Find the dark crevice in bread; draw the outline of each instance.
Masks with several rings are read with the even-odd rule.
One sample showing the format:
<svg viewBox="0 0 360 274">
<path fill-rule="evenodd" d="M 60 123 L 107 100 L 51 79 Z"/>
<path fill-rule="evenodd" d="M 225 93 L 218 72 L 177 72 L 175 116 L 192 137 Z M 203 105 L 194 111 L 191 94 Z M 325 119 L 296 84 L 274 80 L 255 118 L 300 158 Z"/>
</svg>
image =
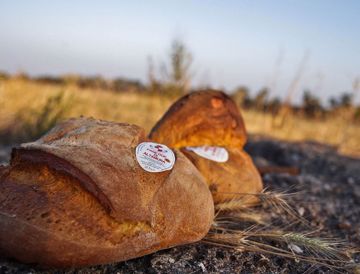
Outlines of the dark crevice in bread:
<svg viewBox="0 0 360 274">
<path fill-rule="evenodd" d="M 110 201 L 102 191 L 98 187 L 96 183 L 87 175 L 64 159 L 58 157 L 49 153 L 39 150 L 19 148 L 15 148 L 12 152 L 11 164 L 16 165 L 17 163 L 26 162 L 38 164 L 44 164 L 53 169 L 61 173 L 71 176 L 79 181 L 84 189 L 92 194 L 100 203 L 105 209 L 108 213 L 112 210 L 112 206 Z"/>
</svg>

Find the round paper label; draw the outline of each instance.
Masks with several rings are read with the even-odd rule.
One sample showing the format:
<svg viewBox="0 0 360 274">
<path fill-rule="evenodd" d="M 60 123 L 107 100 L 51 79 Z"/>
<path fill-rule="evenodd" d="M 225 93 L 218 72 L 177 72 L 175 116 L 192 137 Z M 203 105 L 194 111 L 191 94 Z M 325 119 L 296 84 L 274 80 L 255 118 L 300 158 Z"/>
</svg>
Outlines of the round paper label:
<svg viewBox="0 0 360 274">
<path fill-rule="evenodd" d="M 175 161 L 175 156 L 172 150 L 165 145 L 152 142 L 144 142 L 139 144 L 136 148 L 136 158 L 140 166 L 145 170 L 149 172 L 161 172 L 172 169 L 174 165 Z"/>
<path fill-rule="evenodd" d="M 201 146 L 197 147 L 187 147 L 186 149 L 193 152 L 202 157 L 213 161 L 222 163 L 227 161 L 229 157 L 229 153 L 228 152 L 225 148 L 221 147 L 211 146 Z"/>
</svg>

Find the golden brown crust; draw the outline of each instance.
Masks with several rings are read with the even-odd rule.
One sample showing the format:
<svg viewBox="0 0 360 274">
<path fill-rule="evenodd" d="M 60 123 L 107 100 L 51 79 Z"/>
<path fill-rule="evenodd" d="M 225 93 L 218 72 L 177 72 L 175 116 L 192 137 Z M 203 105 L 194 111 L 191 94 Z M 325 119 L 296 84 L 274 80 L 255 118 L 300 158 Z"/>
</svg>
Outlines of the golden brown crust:
<svg viewBox="0 0 360 274">
<path fill-rule="evenodd" d="M 110 200 L 102 191 L 98 186 L 96 182 L 89 176 L 78 168 L 72 165 L 71 163 L 64 159 L 56 156 L 48 152 L 37 149 L 14 148 L 12 151 L 12 155 L 11 164 L 14 166 L 21 164 L 27 165 L 36 164 L 41 164 L 50 167 L 54 170 L 72 177 L 76 179 L 81 183 L 82 187 L 92 194 L 102 205 L 109 214 L 112 208 Z"/>
<path fill-rule="evenodd" d="M 77 119 L 71 119 L 57 126 L 44 136 L 35 142 L 21 145 L 18 155 L 22 157 L 27 150 L 45 152 L 65 163 L 63 167 L 54 161 L 45 160 L 51 167 L 57 170 L 62 169 L 82 182 L 83 186 L 95 196 L 109 210 L 109 214 L 119 221 L 126 220 L 130 215 L 134 220 L 152 222 L 152 213 L 149 209 L 149 204 L 153 195 L 161 185 L 162 179 L 168 175 L 169 171 L 156 174 L 144 171 L 137 163 L 134 152 L 138 143 L 146 140 L 144 132 L 140 127 L 134 125 L 114 123 L 92 119 L 81 118 Z M 80 179 L 86 175 L 90 177 L 92 181 Z M 33 157 L 33 161 L 40 161 L 39 155 Z M 129 192 L 133 194 L 132 199 L 128 199 Z M 72 172 L 77 169 L 83 172 Z"/>
<path fill-rule="evenodd" d="M 228 192 L 239 193 L 257 193 L 261 191 L 263 187 L 261 178 L 250 157 L 243 151 L 243 147 L 246 141 L 246 132 L 243 120 L 234 102 L 226 95 L 222 92 L 218 91 L 202 91 L 192 93 L 181 98 L 171 106 L 150 132 L 149 137 L 158 142 L 164 143 L 172 147 L 181 148 L 184 153 L 193 163 L 206 179 L 214 198 L 214 202 L 216 203 L 235 197 Z M 197 155 L 193 152 L 187 150 L 186 147 L 206 146 L 204 145 L 224 147 L 228 150 L 230 157 L 226 163 L 220 163 L 209 160 Z M 250 199 L 251 202 L 257 199 Z"/>
<path fill-rule="evenodd" d="M 211 90 L 207 91 L 200 91 L 191 93 L 181 98 L 173 104 L 160 120 L 156 124 L 150 132 L 149 137 L 154 140 L 168 145 L 175 148 L 179 148 L 187 146 L 195 146 L 210 145 L 223 146 L 242 147 L 246 142 L 246 132 L 243 120 L 235 104 L 230 97 L 220 91 Z"/>
<path fill-rule="evenodd" d="M 203 175 L 208 183 L 210 191 L 212 192 L 214 202 L 217 203 L 237 197 L 244 197 L 240 194 L 255 194 L 261 192 L 263 187 L 261 178 L 249 155 L 239 148 L 228 148 L 229 160 L 225 163 L 221 163 L 206 159 L 186 149 L 182 149 L 182 151 L 192 162 Z M 252 195 L 247 195 L 244 199 L 244 205 L 250 205 L 257 201 Z"/>
<path fill-rule="evenodd" d="M 81 118 L 63 123 L 64 128 L 60 125 L 36 143 L 23 145 L 21 149 L 14 151 L 10 167 L 0 180 L 0 253 L 27 263 L 37 263 L 48 266 L 64 267 L 90 265 L 121 261 L 137 257 L 162 249 L 199 240 L 208 232 L 213 219 L 213 200 L 202 176 L 181 152 L 175 150 L 176 162 L 172 170 L 160 173 L 149 173 L 141 169 L 134 157 L 134 148 L 143 138 L 141 129 L 135 126 L 107 123 L 91 119 Z M 111 169 L 102 164 L 116 163 Z M 115 144 L 109 149 L 103 148 L 111 143 Z M 84 182 L 90 178 L 93 182 Z M 105 176 L 103 172 L 112 173 Z M 79 130 L 85 126 L 86 130 Z M 111 206 L 107 207 L 107 201 Z"/>
</svg>

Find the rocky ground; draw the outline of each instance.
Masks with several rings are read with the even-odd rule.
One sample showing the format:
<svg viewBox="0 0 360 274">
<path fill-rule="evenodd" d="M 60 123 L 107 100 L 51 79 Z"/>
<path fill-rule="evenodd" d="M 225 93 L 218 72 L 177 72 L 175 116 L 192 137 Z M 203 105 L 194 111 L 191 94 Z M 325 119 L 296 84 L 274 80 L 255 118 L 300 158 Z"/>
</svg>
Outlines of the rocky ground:
<svg viewBox="0 0 360 274">
<path fill-rule="evenodd" d="M 272 190 L 281 190 L 301 191 L 297 196 L 295 201 L 291 203 L 299 213 L 309 220 L 312 226 L 320 228 L 329 235 L 345 239 L 355 247 L 360 247 L 360 159 L 345 157 L 338 154 L 333 148 L 315 143 L 289 143 L 259 138 L 252 138 L 245 149 L 253 156 L 256 162 L 262 165 L 294 166 L 300 168 L 301 173 L 297 175 L 281 174 L 267 174 L 263 177 L 265 185 Z M 54 270 L 42 270 L 34 266 L 24 265 L 0 257 L 0 273 L 305 273 L 334 273 L 334 270 L 323 268 L 314 268 L 307 264 L 270 255 L 247 252 L 235 252 L 231 250 L 198 243 L 192 245 L 174 248 L 136 259 L 121 263 L 75 270 L 71 269 L 66 271 Z M 8 160 L 9 148 L 2 148 L 0 152 L 0 162 Z M 360 256 L 354 256 L 354 262 L 359 264 Z M 352 272 L 360 273 L 359 269 L 352 269 Z"/>
</svg>

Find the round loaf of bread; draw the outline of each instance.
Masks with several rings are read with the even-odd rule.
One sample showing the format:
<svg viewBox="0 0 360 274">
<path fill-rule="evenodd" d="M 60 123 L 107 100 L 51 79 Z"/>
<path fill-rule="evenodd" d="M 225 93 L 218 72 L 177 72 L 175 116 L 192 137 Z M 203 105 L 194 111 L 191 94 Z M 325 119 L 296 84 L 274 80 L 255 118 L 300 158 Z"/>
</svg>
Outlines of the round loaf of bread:
<svg viewBox="0 0 360 274">
<path fill-rule="evenodd" d="M 246 131 L 244 122 L 235 103 L 223 92 L 213 90 L 193 92 L 186 95 L 176 101 L 156 124 L 150 132 L 149 137 L 158 142 L 170 145 L 173 147 L 178 148 L 189 146 L 202 146 L 207 145 L 211 146 L 238 147 L 242 148 L 246 142 Z"/>
<path fill-rule="evenodd" d="M 263 188 L 262 181 L 258 171 L 254 165 L 251 158 L 243 149 L 247 139 L 245 126 L 241 115 L 236 105 L 229 96 L 219 91 L 211 90 L 209 91 L 200 91 L 191 93 L 181 98 L 175 102 L 157 123 L 150 132 L 149 137 L 157 142 L 163 143 L 171 147 L 181 149 L 203 175 L 206 179 L 214 198 L 215 203 L 221 202 L 245 194 L 244 205 L 251 205 L 258 200 L 255 197 L 247 194 L 255 194 L 260 192 Z M 186 148 L 203 147 L 206 146 L 212 146 L 226 148 L 228 155 L 228 160 L 225 162 L 217 162 L 199 155 L 192 150 Z"/>
<path fill-rule="evenodd" d="M 213 220 L 214 212 L 212 197 L 202 176 L 186 157 L 178 150 L 174 150 L 176 159 L 172 169 L 159 172 L 149 172 L 143 169 L 137 161 L 135 151 L 138 144 L 149 141 L 140 127 L 133 125 L 109 122 L 85 118 L 69 120 L 60 124 L 36 142 L 24 144 L 13 150 L 10 165 L 0 169 L 0 253 L 5 256 L 15 258 L 22 262 L 58 267 L 74 267 L 107 263 L 127 260 L 173 246 L 198 241 L 206 235 Z"/>
</svg>

